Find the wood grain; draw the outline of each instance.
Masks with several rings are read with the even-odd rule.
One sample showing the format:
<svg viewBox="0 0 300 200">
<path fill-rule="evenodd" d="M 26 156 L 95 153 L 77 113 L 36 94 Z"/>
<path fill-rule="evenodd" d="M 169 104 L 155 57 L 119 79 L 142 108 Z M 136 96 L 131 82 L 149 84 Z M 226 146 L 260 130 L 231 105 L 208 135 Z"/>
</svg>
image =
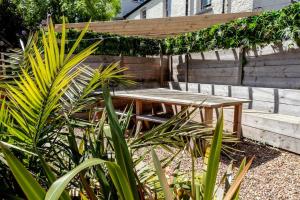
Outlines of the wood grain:
<svg viewBox="0 0 300 200">
<path fill-rule="evenodd" d="M 180 17 L 172 17 L 155 19 L 133 20 L 106 21 L 92 22 L 90 23 L 89 30 L 97 32 L 112 33 L 124 35 L 149 37 L 160 38 L 198 30 L 212 26 L 212 25 L 224 23 L 239 18 L 251 16 L 259 14 L 259 12 L 245 12 L 243 13 L 215 14 L 209 15 L 200 15 Z M 69 23 L 66 27 L 82 30 L 87 23 Z M 61 31 L 62 24 L 56 24 L 55 27 L 56 31 Z"/>
</svg>

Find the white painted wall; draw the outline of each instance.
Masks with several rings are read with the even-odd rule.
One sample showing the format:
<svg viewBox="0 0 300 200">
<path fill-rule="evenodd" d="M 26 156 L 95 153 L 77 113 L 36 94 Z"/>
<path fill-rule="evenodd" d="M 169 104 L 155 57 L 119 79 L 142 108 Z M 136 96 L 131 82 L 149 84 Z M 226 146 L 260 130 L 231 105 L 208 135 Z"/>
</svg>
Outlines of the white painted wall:
<svg viewBox="0 0 300 200">
<path fill-rule="evenodd" d="M 291 0 L 225 0 L 225 13 L 249 12 L 253 11 L 266 10 L 277 10 L 289 5 L 291 2 Z M 165 0 L 153 0 L 148 3 L 143 7 L 131 14 L 127 19 L 140 19 L 140 13 L 143 8 L 147 8 L 147 18 L 160 18 L 165 17 Z M 169 0 L 169 16 L 172 17 L 181 16 L 185 16 L 186 0 Z M 195 15 L 201 13 L 201 0 L 189 0 L 189 6 L 188 15 Z M 202 12 L 209 14 L 218 14 L 222 13 L 223 0 L 212 0 L 212 5 L 208 12 Z"/>
<path fill-rule="evenodd" d="M 163 0 L 152 0 L 152 1 L 148 3 L 144 6 L 137 10 L 127 17 L 127 19 L 141 19 L 141 11 L 144 9 L 146 9 L 146 17 L 147 19 L 154 18 L 160 18 L 164 17 L 164 5 Z"/>
<path fill-rule="evenodd" d="M 277 10 L 289 5 L 290 3 L 291 5 L 291 0 L 254 0 L 254 4 L 253 9 L 256 10 Z"/>
<path fill-rule="evenodd" d="M 180 16 L 185 16 L 186 4 L 186 0 L 172 0 L 170 1 L 171 3 L 171 15 L 169 16 L 173 17 Z"/>
<path fill-rule="evenodd" d="M 225 2 L 225 13 L 232 13 L 245 12 L 249 12 L 253 11 L 253 6 L 254 0 L 228 0 L 226 1 Z M 219 11 L 220 14 L 222 11 L 222 7 Z"/>
</svg>

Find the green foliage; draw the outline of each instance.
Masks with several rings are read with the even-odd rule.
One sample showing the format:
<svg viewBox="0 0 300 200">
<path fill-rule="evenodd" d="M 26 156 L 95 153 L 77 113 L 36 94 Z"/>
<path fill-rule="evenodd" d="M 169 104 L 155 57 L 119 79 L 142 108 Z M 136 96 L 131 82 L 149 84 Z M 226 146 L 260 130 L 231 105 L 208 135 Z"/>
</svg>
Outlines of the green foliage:
<svg viewBox="0 0 300 200">
<path fill-rule="evenodd" d="M 27 26 L 35 27 L 40 24 L 42 20 L 46 20 L 48 14 L 51 14 L 53 21 L 57 23 L 62 21 L 60 16 L 64 16 L 68 18 L 69 22 L 85 22 L 90 19 L 95 20 L 109 20 L 116 16 L 120 9 L 120 0 L 77 0 L 73 1 L 67 0 L 51 0 L 47 1 L 39 0 L 13 0 L 19 11 L 22 15 Z"/>
<path fill-rule="evenodd" d="M 9 0 L 4 0 L 0 1 L 0 51 L 4 51 L 8 48 L 19 46 L 19 39 L 23 37 L 23 35 L 22 30 L 23 32 L 26 30 L 24 24 L 23 20 L 15 5 Z"/>
<path fill-rule="evenodd" d="M 158 55 L 160 52 L 160 44 L 162 41 L 158 39 L 154 39 L 138 37 L 126 36 L 122 36 L 114 34 L 104 33 L 98 33 L 89 31 L 85 35 L 78 51 L 79 53 L 83 49 L 91 44 L 96 41 L 101 41 L 101 46 L 100 44 L 95 54 L 112 55 L 119 55 L 121 54 L 125 56 L 135 56 Z M 77 38 L 79 33 L 78 31 L 74 30 L 69 30 L 68 36 L 69 36 L 68 46 L 73 44 L 74 42 L 73 38 Z"/>
<path fill-rule="evenodd" d="M 164 49 L 167 54 L 179 54 L 191 52 L 199 52 L 216 49 L 225 49 L 243 47 L 250 47 L 258 45 L 265 45 L 271 43 L 278 43 L 282 41 L 291 39 L 297 42 L 300 38 L 300 3 L 296 3 L 277 11 L 271 11 L 265 12 L 259 15 L 235 20 L 221 25 L 215 25 L 206 29 L 184 34 L 174 37 L 166 39 Z"/>
<path fill-rule="evenodd" d="M 45 191 L 29 172 L 23 165 L 9 150 L 3 143 L 0 143 L 0 146 L 8 165 L 12 171 L 14 175 L 14 176 L 24 192 L 27 198 L 30 200 L 38 199 L 39 200 L 43 199 L 46 193 Z"/>
<path fill-rule="evenodd" d="M 27 45 L 29 49 L 14 56 L 19 62 L 18 75 L 12 81 L 1 84 L 1 89 L 5 90 L 6 100 L 1 102 L 0 119 L 0 144 L 1 148 L 0 157 L 0 171 L 1 185 L 0 192 L 10 198 L 44 199 L 45 194 L 47 199 L 70 199 L 68 192 L 73 188 L 80 190 L 81 199 L 121 199 L 125 200 L 155 198 L 157 174 L 152 166 L 146 166 L 139 170 L 138 165 L 145 157 L 134 158 L 132 152 L 146 146 L 160 146 L 172 152 L 173 156 L 162 161 L 155 160 L 156 168 L 161 170 L 158 164 L 168 165 L 180 151 L 190 144 L 190 138 L 208 144 L 213 144 L 213 129 L 191 121 L 191 113 L 184 109 L 165 123 L 141 134 L 137 129 L 135 137 L 126 140 L 125 135 L 129 132 L 128 127 L 131 118 L 132 106 L 127 114 L 120 118 L 116 115 L 110 95 L 109 86 L 112 81 L 122 84 L 132 83 L 121 74 L 125 69 L 119 67 L 118 63 L 92 69 L 81 62 L 95 52 L 99 42 L 94 43 L 74 55 L 88 28 L 88 23 L 70 48 L 66 50 L 67 32 L 63 23 L 61 35 L 58 39 L 51 22 L 46 33 L 42 32 L 40 49 L 37 45 L 38 41 L 33 40 Z M 100 119 L 96 119 L 99 114 L 94 106 L 101 100 L 104 100 L 105 106 Z M 224 142 L 237 143 L 236 139 L 224 134 L 217 137 Z M 81 111 L 89 112 L 90 116 L 85 119 L 77 117 Z M 101 87 L 102 91 L 100 95 L 95 95 L 94 91 Z M 223 144 L 223 150 L 228 152 L 227 146 Z M 177 152 L 173 153 L 170 147 L 175 148 Z M 222 150 L 218 142 L 218 152 Z M 162 172 L 159 177 L 163 177 Z M 200 152 L 204 152 L 203 148 Z"/>
<path fill-rule="evenodd" d="M 175 183 L 174 180 L 172 186 L 174 192 L 175 190 L 176 199 L 190 199 L 201 200 L 224 199 L 228 200 L 233 199 L 238 199 L 238 195 L 241 183 L 247 172 L 253 160 L 253 157 L 245 167 L 246 158 L 243 160 L 238 172 L 234 179 L 233 183 L 229 183 L 229 189 L 224 190 L 220 190 L 220 185 L 222 184 L 217 184 L 217 175 L 219 172 L 219 165 L 221 153 L 222 138 L 223 132 L 223 125 L 224 121 L 223 116 L 223 112 L 221 112 L 220 116 L 217 122 L 212 141 L 211 145 L 207 149 L 206 154 L 204 160 L 204 166 L 199 179 L 197 180 L 195 176 L 194 177 L 195 171 L 194 166 L 192 166 L 192 176 L 191 180 L 187 182 L 185 187 L 180 186 L 178 179 L 180 178 L 176 176 Z M 152 157 L 162 190 L 167 200 L 174 199 L 170 191 L 170 187 L 167 182 L 167 180 L 157 156 L 154 150 L 152 148 Z M 218 189 L 222 192 L 217 192 Z M 194 159 L 192 154 L 192 159 Z M 192 161 L 192 165 L 194 164 Z"/>
<path fill-rule="evenodd" d="M 157 55 L 161 52 L 164 54 L 182 54 L 196 52 L 200 52 L 217 49 L 225 49 L 243 47 L 252 47 L 258 45 L 265 45 L 271 43 L 278 43 L 285 40 L 293 40 L 300 45 L 300 3 L 295 3 L 278 11 L 270 11 L 254 16 L 234 20 L 225 24 L 215 25 L 211 27 L 197 31 L 183 34 L 177 36 L 164 39 L 151 39 L 140 37 L 129 37 L 111 34 L 103 33 L 88 32 L 82 44 L 81 49 L 91 44 L 93 41 L 103 39 L 103 43 L 96 52 L 96 54 L 110 55 L 127 55 L 134 56 Z M 78 34 L 76 31 L 72 31 L 70 40 L 74 37 L 76 38 Z"/>
</svg>

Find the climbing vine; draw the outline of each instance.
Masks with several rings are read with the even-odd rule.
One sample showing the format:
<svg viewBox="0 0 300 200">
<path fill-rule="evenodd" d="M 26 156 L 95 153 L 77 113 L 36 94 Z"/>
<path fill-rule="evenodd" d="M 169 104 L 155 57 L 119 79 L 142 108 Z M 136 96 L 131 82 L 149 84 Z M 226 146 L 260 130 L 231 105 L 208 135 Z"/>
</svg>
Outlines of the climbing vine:
<svg viewBox="0 0 300 200">
<path fill-rule="evenodd" d="M 258 15 L 234 20 L 230 22 L 212 26 L 208 28 L 193 32 L 185 33 L 177 36 L 164 39 L 152 39 L 140 37 L 131 37 L 112 34 L 90 32 L 86 34 L 85 39 L 81 48 L 84 48 L 88 46 L 96 40 L 103 40 L 96 53 L 98 54 L 115 55 L 143 56 L 148 55 L 157 55 L 161 52 L 164 54 L 181 54 L 195 52 L 201 52 L 216 49 L 225 49 L 243 47 L 252 47 L 257 45 L 261 46 L 272 43 L 278 43 L 287 40 L 294 40 L 300 47 L 300 3 L 295 3 L 278 11 L 268 11 Z M 75 38 L 78 36 L 79 32 L 71 29 L 69 38 Z"/>
</svg>

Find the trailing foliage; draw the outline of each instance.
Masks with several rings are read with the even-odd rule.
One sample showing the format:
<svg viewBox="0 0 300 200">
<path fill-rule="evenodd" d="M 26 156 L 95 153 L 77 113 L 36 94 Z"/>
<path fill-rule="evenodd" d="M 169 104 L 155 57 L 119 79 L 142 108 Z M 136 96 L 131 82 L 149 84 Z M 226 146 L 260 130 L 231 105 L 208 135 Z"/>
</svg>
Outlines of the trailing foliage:
<svg viewBox="0 0 300 200">
<path fill-rule="evenodd" d="M 157 55 L 161 52 L 164 54 L 181 54 L 195 52 L 201 52 L 216 49 L 225 49 L 243 47 L 251 47 L 257 45 L 265 45 L 271 43 L 278 43 L 285 40 L 293 40 L 300 46 L 300 3 L 295 3 L 278 11 L 271 11 L 265 12 L 259 15 L 234 20 L 224 24 L 215 25 L 211 27 L 197 31 L 183 34 L 177 36 L 164 39 L 152 39 L 140 37 L 129 37 L 112 34 L 102 33 L 88 32 L 85 37 L 81 45 L 81 49 L 93 43 L 93 41 L 103 39 L 103 42 L 96 52 L 96 54 L 115 55 L 143 56 L 146 55 Z M 69 38 L 76 38 L 79 34 L 76 30 L 72 30 Z"/>
<path fill-rule="evenodd" d="M 271 11 L 265 12 L 259 15 L 235 20 L 221 25 L 215 25 L 211 27 L 194 32 L 184 34 L 174 37 L 166 39 L 164 44 L 165 52 L 168 54 L 181 54 L 191 52 L 199 52 L 216 49 L 225 49 L 243 47 L 251 47 L 257 45 L 265 45 L 271 43 L 277 43 L 286 40 L 293 40 L 300 44 L 300 3 L 296 3 L 277 11 Z"/>
<path fill-rule="evenodd" d="M 98 33 L 89 31 L 85 35 L 80 45 L 78 52 L 97 41 L 102 41 L 95 53 L 95 54 L 110 55 L 114 55 L 135 56 L 158 55 L 160 52 L 160 45 L 162 41 L 158 39 L 154 39 L 138 37 L 128 36 L 123 36 L 114 34 L 104 33 Z M 79 34 L 78 30 L 71 29 L 68 33 L 69 40 L 68 42 L 68 46 L 72 46 L 74 42 L 73 38 L 77 38 Z"/>
</svg>

